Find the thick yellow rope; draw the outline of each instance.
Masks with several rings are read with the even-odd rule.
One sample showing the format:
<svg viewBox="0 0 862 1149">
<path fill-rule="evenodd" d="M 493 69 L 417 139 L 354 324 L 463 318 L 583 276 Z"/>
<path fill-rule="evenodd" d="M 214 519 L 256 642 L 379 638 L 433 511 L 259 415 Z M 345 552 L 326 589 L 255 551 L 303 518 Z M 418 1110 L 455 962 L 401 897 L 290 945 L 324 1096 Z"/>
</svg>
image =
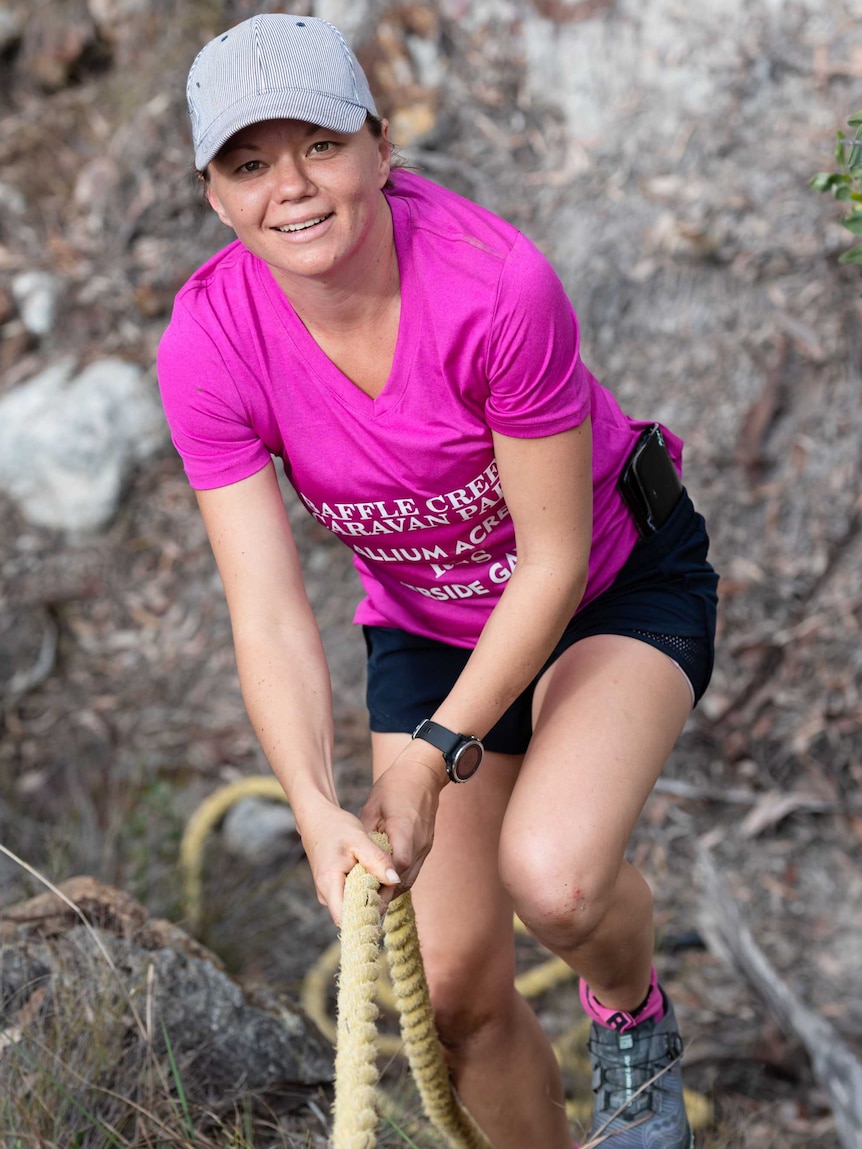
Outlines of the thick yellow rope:
<svg viewBox="0 0 862 1149">
<path fill-rule="evenodd" d="M 235 804 L 246 798 L 256 797 L 286 802 L 286 797 L 278 780 L 272 775 L 245 777 L 215 790 L 197 807 L 187 822 L 180 845 L 180 864 L 183 877 L 183 890 L 187 927 L 192 934 L 197 934 L 201 927 L 203 902 L 202 888 L 204 849 L 207 837 Z"/>
<path fill-rule="evenodd" d="M 436 1032 L 420 950 L 411 896 L 409 890 L 393 901 L 384 919 L 384 940 L 401 1031 L 409 1064 L 427 1117 L 453 1146 L 465 1149 L 490 1149 L 490 1143 L 455 1096 Z"/>
<path fill-rule="evenodd" d="M 378 1077 L 376 1020 L 378 1012 L 375 995 L 380 934 L 380 901 L 378 881 L 357 864 L 346 879 L 342 923 L 341 966 L 339 977 L 335 1073 L 336 1084 L 334 1104 L 332 1146 L 336 1149 L 375 1149 L 377 1114 L 375 1096 Z"/>
<path fill-rule="evenodd" d="M 381 927 L 379 883 L 359 864 L 349 873 L 345 886 L 341 936 L 341 965 L 338 994 L 336 1072 L 332 1143 L 333 1149 L 374 1149 L 376 1124 L 377 1036 L 375 1023 L 378 1013 L 375 997 Z M 410 894 L 406 891 L 389 906 L 382 928 L 391 978 L 406 1053 L 427 1118 L 453 1149 L 492 1149 L 489 1143 L 454 1094 L 434 1024 Z M 377 844 L 388 851 L 390 843 L 384 834 L 371 834 Z"/>
</svg>

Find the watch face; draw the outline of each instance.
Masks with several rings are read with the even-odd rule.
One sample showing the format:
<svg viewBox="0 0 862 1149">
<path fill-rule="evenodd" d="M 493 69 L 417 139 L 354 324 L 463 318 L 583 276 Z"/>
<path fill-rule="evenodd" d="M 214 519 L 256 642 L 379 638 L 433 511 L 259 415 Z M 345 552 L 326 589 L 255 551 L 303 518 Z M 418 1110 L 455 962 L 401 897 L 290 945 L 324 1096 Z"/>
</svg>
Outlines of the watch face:
<svg viewBox="0 0 862 1149">
<path fill-rule="evenodd" d="M 455 753 L 453 767 L 460 781 L 465 781 L 474 775 L 482 762 L 483 750 L 481 743 L 475 739 L 462 744 Z"/>
</svg>

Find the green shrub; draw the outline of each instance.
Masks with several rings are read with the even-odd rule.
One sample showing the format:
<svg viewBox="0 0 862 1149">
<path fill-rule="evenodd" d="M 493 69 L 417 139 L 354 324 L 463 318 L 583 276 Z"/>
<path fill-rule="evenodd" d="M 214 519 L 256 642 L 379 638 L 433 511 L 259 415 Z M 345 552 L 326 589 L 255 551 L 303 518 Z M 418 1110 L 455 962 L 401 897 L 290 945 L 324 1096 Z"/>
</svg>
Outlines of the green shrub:
<svg viewBox="0 0 862 1149">
<path fill-rule="evenodd" d="M 837 201 L 849 205 L 849 211 L 842 221 L 843 226 L 854 236 L 862 236 L 862 110 L 849 117 L 848 126 L 854 130 L 853 139 L 848 139 L 845 131 L 839 130 L 836 135 L 835 160 L 838 170 L 831 172 L 819 172 L 811 179 L 811 187 L 820 192 L 830 193 Z M 839 263 L 862 264 L 862 244 L 857 244 L 839 256 Z"/>
</svg>

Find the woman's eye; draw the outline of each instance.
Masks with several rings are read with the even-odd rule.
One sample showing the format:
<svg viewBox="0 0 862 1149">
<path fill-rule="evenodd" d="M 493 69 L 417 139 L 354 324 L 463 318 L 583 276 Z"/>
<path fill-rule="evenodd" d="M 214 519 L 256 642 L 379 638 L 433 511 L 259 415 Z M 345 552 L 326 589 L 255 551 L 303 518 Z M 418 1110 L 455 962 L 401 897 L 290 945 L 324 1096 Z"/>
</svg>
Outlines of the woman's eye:
<svg viewBox="0 0 862 1149">
<path fill-rule="evenodd" d="M 313 154 L 325 154 L 334 148 L 332 141 L 316 141 L 310 149 Z"/>
<path fill-rule="evenodd" d="M 262 162 L 259 160 L 248 160 L 237 168 L 239 173 L 252 173 L 258 171 L 262 166 Z"/>
</svg>

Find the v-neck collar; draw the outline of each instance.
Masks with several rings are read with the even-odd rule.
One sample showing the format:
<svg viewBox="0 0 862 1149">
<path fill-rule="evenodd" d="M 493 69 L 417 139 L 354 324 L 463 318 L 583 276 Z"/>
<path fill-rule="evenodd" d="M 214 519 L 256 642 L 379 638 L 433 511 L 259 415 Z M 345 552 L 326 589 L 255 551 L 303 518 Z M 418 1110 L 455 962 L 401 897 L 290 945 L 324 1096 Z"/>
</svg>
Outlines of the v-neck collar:
<svg viewBox="0 0 862 1149">
<path fill-rule="evenodd" d="M 269 268 L 263 261 L 256 259 L 260 282 L 272 306 L 277 321 L 281 323 L 316 383 L 345 406 L 366 417 L 377 418 L 388 412 L 399 402 L 410 378 L 410 371 L 417 348 L 415 334 L 421 327 L 421 296 L 417 289 L 409 235 L 410 227 L 410 208 L 399 196 L 386 197 L 392 214 L 393 235 L 399 272 L 401 301 L 399 323 L 395 350 L 389 376 L 377 398 L 371 397 L 348 378 L 319 347 L 297 315 L 288 298 L 275 280 Z"/>
</svg>

